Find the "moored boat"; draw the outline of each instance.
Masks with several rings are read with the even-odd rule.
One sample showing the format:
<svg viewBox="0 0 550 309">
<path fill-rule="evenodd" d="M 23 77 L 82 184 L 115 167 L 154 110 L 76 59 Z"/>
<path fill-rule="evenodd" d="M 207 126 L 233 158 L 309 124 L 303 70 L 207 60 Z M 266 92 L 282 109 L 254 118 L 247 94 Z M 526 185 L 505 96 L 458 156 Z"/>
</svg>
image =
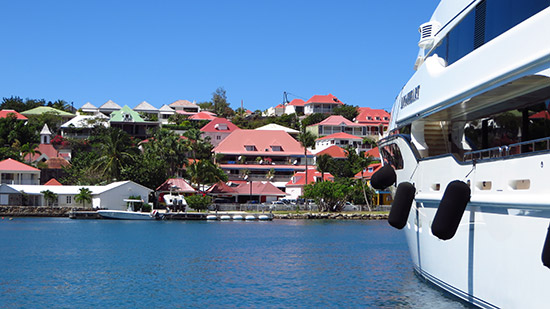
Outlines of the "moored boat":
<svg viewBox="0 0 550 309">
<path fill-rule="evenodd" d="M 405 231 L 415 269 L 420 275 L 441 288 L 478 307 L 546 307 L 550 300 L 546 288 L 550 283 L 550 238 L 547 234 L 550 221 L 550 194 L 546 186 L 550 173 L 550 37 L 547 32 L 550 27 L 550 0 L 442 0 L 429 21 L 421 26 L 420 52 L 415 65 L 416 72 L 400 92 L 393 107 L 388 135 L 378 143 L 385 168 L 372 177 L 371 184 L 381 189 L 389 186 L 394 195 L 389 224 Z"/>
</svg>

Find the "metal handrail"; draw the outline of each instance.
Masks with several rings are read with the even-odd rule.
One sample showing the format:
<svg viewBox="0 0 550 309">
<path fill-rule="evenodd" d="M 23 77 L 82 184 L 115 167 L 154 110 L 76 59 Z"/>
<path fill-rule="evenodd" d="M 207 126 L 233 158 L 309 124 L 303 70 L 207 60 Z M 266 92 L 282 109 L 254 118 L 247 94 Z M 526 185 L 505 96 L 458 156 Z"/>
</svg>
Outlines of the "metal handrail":
<svg viewBox="0 0 550 309">
<path fill-rule="evenodd" d="M 535 152 L 540 151 L 550 151 L 550 137 L 527 141 L 525 142 L 516 143 L 505 146 L 495 147 L 476 151 L 468 152 L 464 153 L 463 158 L 464 161 L 481 160 L 500 158 L 516 155 Z M 536 143 L 545 143 L 544 147 L 537 147 Z"/>
</svg>

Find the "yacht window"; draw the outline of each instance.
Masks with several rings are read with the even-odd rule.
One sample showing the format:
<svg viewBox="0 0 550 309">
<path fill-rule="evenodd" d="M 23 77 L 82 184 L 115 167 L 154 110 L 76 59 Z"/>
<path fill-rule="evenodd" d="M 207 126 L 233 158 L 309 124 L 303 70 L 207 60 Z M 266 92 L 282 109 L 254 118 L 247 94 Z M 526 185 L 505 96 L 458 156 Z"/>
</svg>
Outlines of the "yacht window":
<svg viewBox="0 0 550 309">
<path fill-rule="evenodd" d="M 395 170 L 398 170 L 403 169 L 403 160 L 399 147 L 395 144 L 391 144 L 389 145 L 383 146 L 380 150 L 381 154 L 383 158 L 386 163 L 391 165 Z"/>
</svg>

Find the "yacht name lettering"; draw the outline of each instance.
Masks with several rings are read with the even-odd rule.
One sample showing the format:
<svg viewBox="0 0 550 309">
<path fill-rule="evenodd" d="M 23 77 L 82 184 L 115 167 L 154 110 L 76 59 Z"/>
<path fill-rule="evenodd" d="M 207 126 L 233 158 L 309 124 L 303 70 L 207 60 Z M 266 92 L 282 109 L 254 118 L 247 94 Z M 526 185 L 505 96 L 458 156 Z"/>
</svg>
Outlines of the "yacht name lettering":
<svg viewBox="0 0 550 309">
<path fill-rule="evenodd" d="M 413 103 L 419 99 L 420 89 L 420 85 L 419 85 L 413 89 L 406 94 L 406 95 L 401 97 L 401 109 Z"/>
</svg>

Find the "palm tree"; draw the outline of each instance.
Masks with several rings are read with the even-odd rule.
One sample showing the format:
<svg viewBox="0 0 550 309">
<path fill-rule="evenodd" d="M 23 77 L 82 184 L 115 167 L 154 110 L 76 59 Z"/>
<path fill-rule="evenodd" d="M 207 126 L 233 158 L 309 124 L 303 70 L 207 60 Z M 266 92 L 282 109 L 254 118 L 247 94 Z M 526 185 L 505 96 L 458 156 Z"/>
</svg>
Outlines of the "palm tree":
<svg viewBox="0 0 550 309">
<path fill-rule="evenodd" d="M 324 173 L 328 171 L 329 171 L 330 168 L 332 164 L 332 158 L 333 157 L 328 154 L 323 154 L 319 156 L 316 158 L 317 169 L 321 174 L 321 181 L 324 181 Z"/>
<path fill-rule="evenodd" d="M 85 208 L 85 203 L 87 202 L 91 202 L 92 200 L 92 193 L 90 189 L 82 187 L 84 188 L 80 188 L 79 195 L 78 193 L 75 197 L 75 201 L 83 204 L 83 208 Z"/>
<path fill-rule="evenodd" d="M 21 145 L 20 149 L 22 157 L 25 161 L 30 162 L 34 156 L 36 154 L 41 155 L 41 152 L 37 149 L 38 145 L 33 143 L 27 143 L 22 145 Z M 29 156 L 29 160 L 25 160 L 25 159 L 28 155 Z"/>
<path fill-rule="evenodd" d="M 187 172 L 190 177 L 191 182 L 196 184 L 199 190 L 202 184 L 204 190 L 204 184 L 211 184 L 215 183 L 219 181 L 227 181 L 227 175 L 216 165 L 209 160 L 204 160 L 204 159 L 195 162 L 189 166 L 188 165 Z"/>
<path fill-rule="evenodd" d="M 178 135 L 172 131 L 167 129 L 161 129 L 157 131 L 146 145 L 144 150 L 162 159 L 169 166 L 168 170 L 169 176 L 173 176 L 177 174 L 178 169 L 187 164 L 187 158 L 186 153 L 188 149 L 185 141 Z"/>
<path fill-rule="evenodd" d="M 373 159 L 373 157 L 369 155 L 365 156 L 362 152 L 358 160 L 358 164 L 361 169 L 361 180 L 362 189 L 365 201 L 366 204 L 369 211 L 371 211 L 371 209 L 366 192 L 365 184 L 364 175 L 363 175 L 366 168 L 372 163 Z"/>
<path fill-rule="evenodd" d="M 137 153 L 137 148 L 134 147 L 130 138 L 127 133 L 117 128 L 111 128 L 100 146 L 100 156 L 95 162 L 98 169 L 105 180 L 120 179 L 121 173 L 124 167 L 128 165 L 128 163 L 132 161 Z"/>
<path fill-rule="evenodd" d="M 301 131 L 299 135 L 298 136 L 298 140 L 304 149 L 305 169 L 305 183 L 307 186 L 308 177 L 308 173 L 307 152 L 307 148 L 312 147 L 315 145 L 315 135 L 308 131 L 306 131 L 305 126 L 302 125 Z"/>
<path fill-rule="evenodd" d="M 47 206 L 50 206 L 50 204 L 55 202 L 57 198 L 57 194 L 49 190 L 41 191 L 42 195 L 43 193 L 43 197 L 46 202 Z"/>
</svg>

